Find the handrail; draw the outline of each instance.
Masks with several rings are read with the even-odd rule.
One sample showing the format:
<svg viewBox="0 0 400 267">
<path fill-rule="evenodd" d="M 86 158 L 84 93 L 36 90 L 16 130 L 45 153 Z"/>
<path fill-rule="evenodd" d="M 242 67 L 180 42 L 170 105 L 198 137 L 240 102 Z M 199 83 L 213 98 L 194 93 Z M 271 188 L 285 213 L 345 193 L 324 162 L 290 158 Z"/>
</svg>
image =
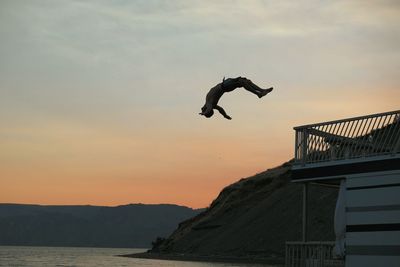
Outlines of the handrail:
<svg viewBox="0 0 400 267">
<path fill-rule="evenodd" d="M 363 119 L 378 116 L 382 116 L 389 115 L 395 113 L 400 113 L 400 110 L 395 110 L 397 111 L 391 111 L 379 113 L 372 114 L 359 116 L 342 119 L 335 120 L 317 123 L 309 124 L 305 125 L 297 126 L 293 128 L 295 130 L 303 128 L 307 128 L 321 125 L 328 124 L 336 124 L 334 123 L 349 121 Z"/>
<path fill-rule="evenodd" d="M 295 141 L 295 164 L 304 164 L 347 159 L 351 159 L 368 157 L 386 155 L 393 155 L 400 152 L 400 110 L 375 114 L 325 122 L 294 127 L 296 132 Z"/>
</svg>

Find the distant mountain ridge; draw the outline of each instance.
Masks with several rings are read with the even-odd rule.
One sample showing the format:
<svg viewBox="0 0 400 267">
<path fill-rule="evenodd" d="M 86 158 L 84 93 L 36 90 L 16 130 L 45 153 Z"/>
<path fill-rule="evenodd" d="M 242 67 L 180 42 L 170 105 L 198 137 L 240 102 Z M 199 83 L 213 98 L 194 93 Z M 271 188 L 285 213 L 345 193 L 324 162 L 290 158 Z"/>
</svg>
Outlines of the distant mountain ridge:
<svg viewBox="0 0 400 267">
<path fill-rule="evenodd" d="M 164 237 L 170 235 L 177 227 L 180 222 L 196 215 L 202 211 L 193 209 L 187 207 L 169 204 L 132 204 L 114 207 L 98 206 L 71 206 L 15 204 L 0 204 L 0 245 L 67 246 L 112 247 L 150 247 L 152 242 L 158 237 Z"/>
</svg>

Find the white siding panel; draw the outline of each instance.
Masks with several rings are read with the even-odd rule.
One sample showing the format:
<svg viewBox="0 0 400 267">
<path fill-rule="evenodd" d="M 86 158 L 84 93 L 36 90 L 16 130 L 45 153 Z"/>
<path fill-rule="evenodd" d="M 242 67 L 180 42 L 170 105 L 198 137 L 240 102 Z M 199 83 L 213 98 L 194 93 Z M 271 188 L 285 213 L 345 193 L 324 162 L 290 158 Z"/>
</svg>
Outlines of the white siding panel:
<svg viewBox="0 0 400 267">
<path fill-rule="evenodd" d="M 399 267 L 400 265 L 400 256 L 377 256 L 349 255 L 347 256 L 346 257 L 346 262 L 345 266 L 348 267 Z"/>
<path fill-rule="evenodd" d="M 396 223 L 400 223 L 400 210 L 393 210 L 389 211 L 379 211 L 357 212 L 348 212 L 346 213 L 346 217 L 347 225 L 362 224 L 379 224 Z"/>
<path fill-rule="evenodd" d="M 400 185 L 395 187 L 389 187 L 368 189 L 352 190 L 347 190 L 347 207 L 359 207 L 366 206 L 389 205 L 396 205 L 400 204 Z"/>
<path fill-rule="evenodd" d="M 373 245 L 377 246 L 386 245 L 400 245 L 400 231 L 383 231 L 379 232 L 347 232 L 346 235 L 346 246 L 365 245 Z"/>
<path fill-rule="evenodd" d="M 351 174 L 346 177 L 352 180 L 348 185 L 349 186 L 359 186 L 357 183 L 364 180 L 372 183 L 373 186 L 374 178 L 379 177 L 383 177 L 379 179 L 381 179 L 386 182 L 392 183 L 390 182 L 396 181 L 396 179 L 400 177 L 400 172 L 399 170 L 395 170 L 393 171 L 373 172 L 364 173 L 356 174 Z"/>
<path fill-rule="evenodd" d="M 363 174 L 353 175 L 348 176 L 347 183 L 346 182 L 348 189 L 349 187 L 370 186 L 388 184 L 400 183 L 400 172 L 398 171 L 389 171 L 391 172 L 385 171 L 387 172 L 379 172 Z"/>
</svg>

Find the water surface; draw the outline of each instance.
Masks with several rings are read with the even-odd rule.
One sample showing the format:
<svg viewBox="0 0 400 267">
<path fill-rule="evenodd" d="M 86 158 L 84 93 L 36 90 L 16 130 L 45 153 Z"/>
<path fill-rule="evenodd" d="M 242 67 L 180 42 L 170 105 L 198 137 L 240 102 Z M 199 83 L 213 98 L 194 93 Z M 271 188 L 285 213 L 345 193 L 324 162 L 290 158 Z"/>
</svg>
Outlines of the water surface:
<svg viewBox="0 0 400 267">
<path fill-rule="evenodd" d="M 110 248 L 85 248 L 63 247 L 32 247 L 10 246 L 0 246 L 0 267 L 107 267 L 133 267 L 137 266 L 156 267 L 208 267 L 213 266 L 220 267 L 224 266 L 247 267 L 263 266 L 268 267 L 269 265 L 234 263 L 219 263 L 201 262 L 179 261 L 172 261 L 118 257 L 116 255 L 130 254 L 144 252 L 146 249 L 132 249 Z"/>
</svg>

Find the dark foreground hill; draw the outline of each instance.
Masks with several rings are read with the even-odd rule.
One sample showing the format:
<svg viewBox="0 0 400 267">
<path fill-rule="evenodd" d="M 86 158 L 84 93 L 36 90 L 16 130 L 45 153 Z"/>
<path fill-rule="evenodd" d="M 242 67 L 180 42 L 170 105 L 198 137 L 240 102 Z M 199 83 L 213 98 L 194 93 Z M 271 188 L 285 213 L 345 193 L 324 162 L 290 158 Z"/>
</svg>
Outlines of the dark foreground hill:
<svg viewBox="0 0 400 267">
<path fill-rule="evenodd" d="M 251 259 L 274 257 L 284 257 L 285 241 L 297 241 L 301 240 L 302 218 L 302 186 L 291 182 L 291 164 L 287 163 L 279 167 L 265 171 L 247 179 L 243 179 L 223 189 L 219 195 L 212 203 L 208 209 L 195 217 L 181 223 L 175 232 L 151 251 L 155 257 L 164 257 L 168 255 L 204 256 L 214 258 L 224 258 L 241 257 Z M 309 193 L 309 240 L 316 240 L 330 241 L 334 240 L 333 225 L 333 215 L 338 189 L 318 186 L 310 186 Z"/>
<path fill-rule="evenodd" d="M 168 236 L 177 227 L 178 223 L 198 214 L 200 211 L 181 206 L 164 204 L 160 205 L 153 205 L 135 204 L 113 207 L 91 206 L 53 206 L 6 204 L 0 204 L 0 245 L 69 246 L 114 247 L 150 247 L 152 242 L 159 236 Z"/>
</svg>

